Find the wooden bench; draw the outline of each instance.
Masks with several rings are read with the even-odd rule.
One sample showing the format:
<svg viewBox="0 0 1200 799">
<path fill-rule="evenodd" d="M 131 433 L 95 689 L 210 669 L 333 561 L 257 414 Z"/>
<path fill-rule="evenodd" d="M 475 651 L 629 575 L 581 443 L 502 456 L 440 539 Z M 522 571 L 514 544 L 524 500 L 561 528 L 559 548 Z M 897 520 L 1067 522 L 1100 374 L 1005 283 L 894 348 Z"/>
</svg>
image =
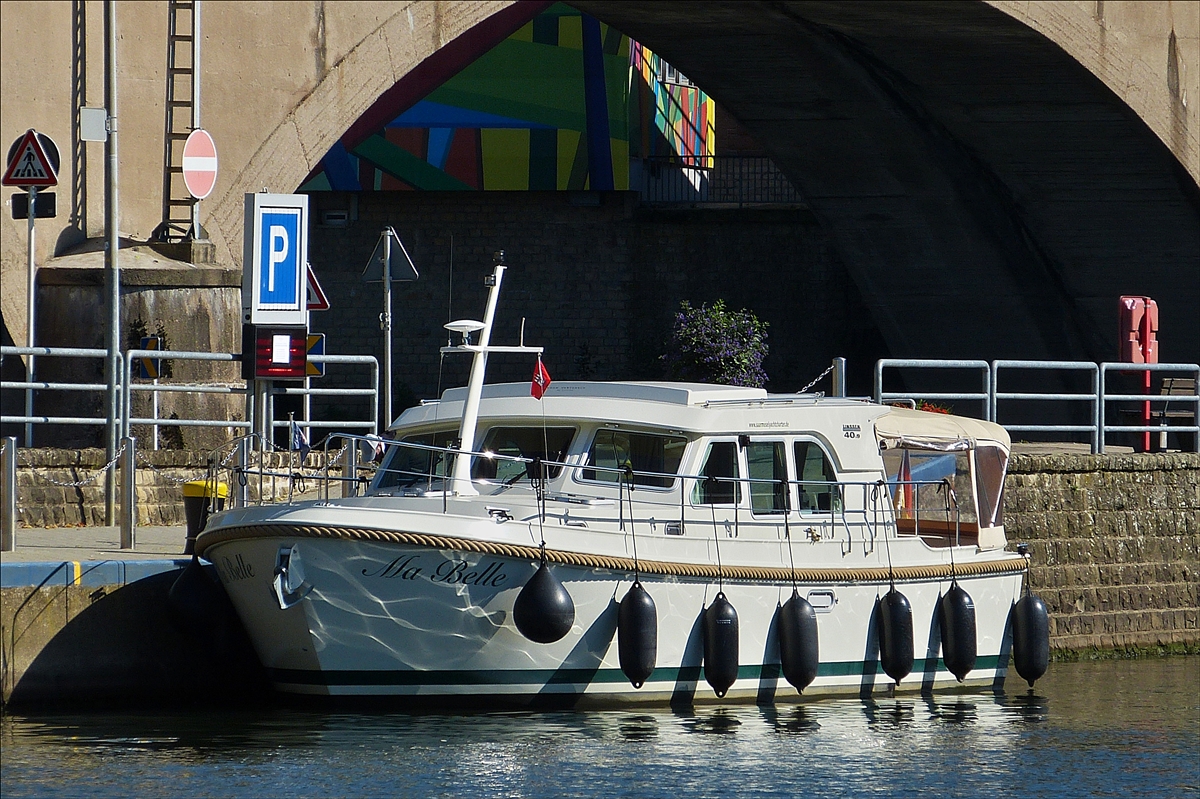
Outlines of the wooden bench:
<svg viewBox="0 0 1200 799">
<path fill-rule="evenodd" d="M 1169 419 L 1179 420 L 1179 424 L 1188 426 L 1196 424 L 1196 406 L 1192 403 L 1178 403 L 1177 407 L 1172 410 L 1172 403 L 1168 400 L 1152 410 L 1152 423 L 1156 418 L 1161 426 L 1170 427 Z M 1159 396 L 1164 397 L 1178 396 L 1183 397 L 1195 396 L 1196 388 L 1195 377 L 1168 377 L 1163 378 Z M 1185 451 L 1194 450 L 1193 438 L 1195 433 L 1177 433 L 1181 449 Z M 1166 432 L 1159 432 L 1159 450 L 1166 449 Z"/>
</svg>

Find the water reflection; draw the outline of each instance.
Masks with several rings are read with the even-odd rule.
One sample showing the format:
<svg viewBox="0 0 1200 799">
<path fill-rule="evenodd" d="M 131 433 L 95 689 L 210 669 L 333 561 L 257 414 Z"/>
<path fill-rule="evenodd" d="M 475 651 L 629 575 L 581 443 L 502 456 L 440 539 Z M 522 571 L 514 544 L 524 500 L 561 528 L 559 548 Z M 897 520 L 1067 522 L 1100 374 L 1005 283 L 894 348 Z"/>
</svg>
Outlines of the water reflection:
<svg viewBox="0 0 1200 799">
<path fill-rule="evenodd" d="M 764 720 L 776 734 L 808 734 L 815 733 L 821 729 L 821 724 L 817 721 L 813 712 L 800 705 L 781 708 L 774 705 L 760 707 L 760 712 Z"/>
<path fill-rule="evenodd" d="M 789 705 L 641 709 L 587 712 L 439 714 L 320 712 L 271 705 L 243 711 L 5 716 L 0 724 L 4 799 L 35 795 L 262 797 L 283 791 L 289 795 L 558 796 L 631 795 L 643 796 L 724 795 L 739 797 L 788 794 L 802 773 L 806 792 L 816 795 L 917 794 L 966 796 L 1195 795 L 1200 781 L 1200 657 L 1125 664 L 1055 664 L 1035 691 L 962 693 L 800 701 Z"/>
<path fill-rule="evenodd" d="M 735 733 L 743 725 L 739 715 L 745 712 L 745 708 L 726 708 L 722 707 L 703 715 L 689 716 L 682 719 L 681 724 L 682 729 L 689 733 L 728 735 Z"/>
<path fill-rule="evenodd" d="M 658 722 L 655 716 L 649 715 L 639 715 L 624 718 L 618 726 L 621 737 L 630 741 L 643 741 L 658 738 Z"/>
</svg>

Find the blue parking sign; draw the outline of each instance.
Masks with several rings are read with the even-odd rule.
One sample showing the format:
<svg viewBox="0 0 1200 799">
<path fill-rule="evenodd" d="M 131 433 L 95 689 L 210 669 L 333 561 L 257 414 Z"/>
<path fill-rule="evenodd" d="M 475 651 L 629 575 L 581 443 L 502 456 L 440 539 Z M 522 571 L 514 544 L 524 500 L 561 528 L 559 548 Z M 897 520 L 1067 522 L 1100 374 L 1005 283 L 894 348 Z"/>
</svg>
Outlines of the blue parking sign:
<svg viewBox="0 0 1200 799">
<path fill-rule="evenodd" d="M 258 193 L 246 195 L 243 261 L 243 323 L 258 325 L 307 325 L 307 265 L 308 199 L 307 195 L 285 195 Z"/>
<path fill-rule="evenodd" d="M 300 263 L 298 259 L 300 238 L 299 213 L 275 210 L 263 211 L 261 218 L 260 261 L 259 284 L 259 300 L 265 306 L 277 305 L 290 308 L 298 305 L 299 293 L 302 287 L 299 278 Z"/>
</svg>

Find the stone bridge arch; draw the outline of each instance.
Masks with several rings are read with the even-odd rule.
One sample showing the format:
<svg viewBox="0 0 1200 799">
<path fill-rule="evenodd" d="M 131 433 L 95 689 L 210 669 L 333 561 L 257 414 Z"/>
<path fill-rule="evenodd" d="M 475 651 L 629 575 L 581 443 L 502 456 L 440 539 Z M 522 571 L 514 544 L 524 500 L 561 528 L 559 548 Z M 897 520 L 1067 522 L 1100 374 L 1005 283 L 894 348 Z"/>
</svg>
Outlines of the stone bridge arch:
<svg viewBox="0 0 1200 799">
<path fill-rule="evenodd" d="M 643 41 L 691 76 L 744 123 L 803 190 L 836 244 L 895 355 L 1111 359 L 1116 295 L 1127 292 L 1173 297 L 1162 312 L 1177 361 L 1200 355 L 1200 335 L 1189 321 L 1200 301 L 1200 282 L 1193 269 L 1200 226 L 1197 80 L 1200 75 L 1200 12 L 1195 4 L 1105 2 L 870 3 L 800 2 L 628 4 L 603 0 L 582 0 L 573 4 Z M 415 3 L 398 7 L 340 57 L 311 92 L 268 134 L 211 212 L 211 231 L 234 261 L 240 259 L 241 193 L 263 187 L 292 191 L 334 142 L 380 95 L 422 71 L 433 73 L 519 25 L 521 19 L 543 3 Z M 973 334 L 932 343 L 919 319 L 944 318 L 947 305 Z M 1134 209 L 1098 206 L 1089 183 L 1126 194 Z M 1012 327 L 1036 332 L 1015 345 L 1000 331 Z M 846 118 L 846 130 L 813 121 L 821 115 Z M 795 68 L 817 89 L 803 88 L 786 74 Z M 1018 131 L 1006 144 L 1004 123 Z M 1058 129 L 1040 138 L 1031 128 Z"/>
</svg>

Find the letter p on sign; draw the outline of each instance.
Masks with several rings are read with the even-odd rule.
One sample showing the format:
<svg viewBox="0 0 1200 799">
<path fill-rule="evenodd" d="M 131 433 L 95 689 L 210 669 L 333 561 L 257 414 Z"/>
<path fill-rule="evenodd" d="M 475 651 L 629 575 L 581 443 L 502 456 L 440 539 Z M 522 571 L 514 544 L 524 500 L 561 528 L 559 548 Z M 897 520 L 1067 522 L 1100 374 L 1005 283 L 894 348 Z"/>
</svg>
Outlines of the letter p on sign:
<svg viewBox="0 0 1200 799">
<path fill-rule="evenodd" d="M 275 278 L 277 265 L 283 264 L 287 256 L 289 248 L 288 243 L 288 231 L 282 226 L 273 224 L 270 228 L 270 238 L 268 272 L 268 291 L 275 292 Z"/>
<path fill-rule="evenodd" d="M 288 307 L 297 306 L 304 297 L 301 265 L 298 261 L 299 215 L 282 211 L 269 211 L 263 213 L 263 226 L 266 232 L 262 239 L 262 249 L 260 258 L 259 293 L 260 300 L 265 306 Z"/>
</svg>

